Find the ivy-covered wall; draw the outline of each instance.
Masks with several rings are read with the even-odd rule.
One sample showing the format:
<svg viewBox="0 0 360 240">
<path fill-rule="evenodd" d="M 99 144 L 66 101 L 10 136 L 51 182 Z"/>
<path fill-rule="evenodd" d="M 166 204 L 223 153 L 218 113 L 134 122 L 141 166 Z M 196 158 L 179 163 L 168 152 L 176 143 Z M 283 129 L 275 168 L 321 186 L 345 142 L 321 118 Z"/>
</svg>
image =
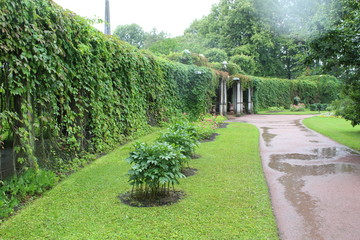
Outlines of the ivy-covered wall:
<svg viewBox="0 0 360 240">
<path fill-rule="evenodd" d="M 340 84 L 339 80 L 332 76 L 326 75 L 321 75 L 317 76 L 305 76 L 293 80 L 270 78 L 250 77 L 252 81 L 252 84 L 255 90 L 254 95 L 255 110 L 264 109 L 270 107 L 283 107 L 288 108 L 293 102 L 294 97 L 297 96 L 306 104 L 319 103 L 330 103 L 336 99 L 340 91 Z"/>
<path fill-rule="evenodd" d="M 7 135 L 7 139 L 0 139 L 0 145 L 14 145 L 16 165 L 38 168 L 38 158 L 44 163 L 69 161 L 86 154 L 104 151 L 143 131 L 154 125 L 185 112 L 193 116 L 207 111 L 216 85 L 216 77 L 212 70 L 201 67 L 184 65 L 156 58 L 148 52 L 143 52 L 113 37 L 104 35 L 89 25 L 86 20 L 69 11 L 65 11 L 50 0 L 30 0 L 14 1 L 0 0 L 0 118 L 0 137 Z"/>
</svg>

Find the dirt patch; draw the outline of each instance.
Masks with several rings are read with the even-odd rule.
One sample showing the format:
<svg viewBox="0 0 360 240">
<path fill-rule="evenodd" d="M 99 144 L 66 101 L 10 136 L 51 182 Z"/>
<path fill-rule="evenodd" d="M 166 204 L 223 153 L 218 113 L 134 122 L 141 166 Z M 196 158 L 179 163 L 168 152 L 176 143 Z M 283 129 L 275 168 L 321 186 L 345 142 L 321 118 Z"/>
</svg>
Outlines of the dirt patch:
<svg viewBox="0 0 360 240">
<path fill-rule="evenodd" d="M 181 173 L 185 175 L 187 177 L 188 177 L 192 176 L 196 174 L 198 170 L 193 168 L 187 167 L 188 168 L 183 168 L 181 171 Z"/>
<path fill-rule="evenodd" d="M 216 136 L 220 135 L 218 133 L 214 133 L 208 138 L 204 139 L 200 141 L 202 143 L 214 141 L 216 137 Z"/>
<path fill-rule="evenodd" d="M 228 128 L 226 127 L 230 124 L 228 123 L 221 123 L 219 126 L 219 128 Z"/>
<path fill-rule="evenodd" d="M 197 154 L 192 154 L 191 157 L 191 159 L 198 159 L 202 157 L 201 155 Z"/>
<path fill-rule="evenodd" d="M 121 202 L 130 206 L 135 207 L 151 207 L 166 206 L 171 205 L 179 201 L 185 197 L 185 193 L 181 191 L 171 190 L 167 193 L 156 197 L 151 198 L 143 197 L 137 197 L 137 194 L 133 194 L 130 192 L 128 192 L 124 194 L 119 195 L 119 198 Z"/>
</svg>

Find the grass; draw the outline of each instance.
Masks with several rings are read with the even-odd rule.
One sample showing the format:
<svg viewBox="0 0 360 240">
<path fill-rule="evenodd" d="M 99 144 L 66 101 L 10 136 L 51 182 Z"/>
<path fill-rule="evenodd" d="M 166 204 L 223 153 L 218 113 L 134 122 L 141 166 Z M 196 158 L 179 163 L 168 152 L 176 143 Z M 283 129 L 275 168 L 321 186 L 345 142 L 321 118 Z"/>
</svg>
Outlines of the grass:
<svg viewBox="0 0 360 240">
<path fill-rule="evenodd" d="M 360 125 L 353 127 L 350 122 L 343 119 L 326 117 L 312 117 L 307 119 L 303 120 L 303 123 L 308 127 L 336 141 L 353 149 L 360 151 Z"/>
<path fill-rule="evenodd" d="M 36 200 L 0 226 L 0 239 L 7 239 L 278 239 L 277 229 L 270 202 L 267 185 L 263 175 L 258 146 L 259 133 L 255 126 L 243 123 L 232 123 L 226 128 L 217 130 L 220 134 L 215 141 L 201 144 L 197 152 L 202 158 L 192 160 L 190 166 L 199 170 L 197 175 L 182 180 L 176 188 L 186 192 L 186 197 L 176 204 L 169 206 L 146 208 L 135 208 L 120 203 L 118 195 L 131 189 L 127 182 L 126 174 L 129 166 L 124 160 L 132 148 L 132 144 L 128 144 L 99 159 L 90 165 L 63 181 L 41 198 Z M 158 135 L 154 133 L 139 140 L 152 142 Z"/>
<path fill-rule="evenodd" d="M 290 111 L 289 109 L 285 109 L 287 110 L 272 112 L 274 111 L 262 110 L 258 111 L 257 114 L 264 115 L 314 115 L 319 114 L 319 112 L 320 111 L 311 111 L 308 109 L 307 109 L 304 111 Z M 321 111 L 320 113 L 326 113 L 328 111 Z"/>
</svg>

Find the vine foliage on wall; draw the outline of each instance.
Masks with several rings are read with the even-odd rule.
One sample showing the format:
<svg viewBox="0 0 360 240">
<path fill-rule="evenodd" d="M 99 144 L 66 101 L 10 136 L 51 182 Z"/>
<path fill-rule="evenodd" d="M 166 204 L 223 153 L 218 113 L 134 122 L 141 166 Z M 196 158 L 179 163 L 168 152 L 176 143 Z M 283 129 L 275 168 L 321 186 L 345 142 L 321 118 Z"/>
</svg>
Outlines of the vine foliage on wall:
<svg viewBox="0 0 360 240">
<path fill-rule="evenodd" d="M 182 64 L 155 58 L 150 52 L 143 52 L 113 37 L 104 35 L 89 25 L 87 20 L 63 9 L 51 1 L 40 0 L 7 1 L 0 0 L 0 33 L 0 105 L 1 115 L 0 142 L 5 141 L 5 146 L 12 145 L 15 154 L 13 158 L 19 171 L 25 166 L 38 169 L 40 165 L 52 167 L 92 153 L 103 152 L 132 137 L 148 130 L 150 126 L 166 121 L 185 111 L 194 117 L 207 111 L 216 86 L 216 78 L 214 72 L 208 68 Z"/>
</svg>

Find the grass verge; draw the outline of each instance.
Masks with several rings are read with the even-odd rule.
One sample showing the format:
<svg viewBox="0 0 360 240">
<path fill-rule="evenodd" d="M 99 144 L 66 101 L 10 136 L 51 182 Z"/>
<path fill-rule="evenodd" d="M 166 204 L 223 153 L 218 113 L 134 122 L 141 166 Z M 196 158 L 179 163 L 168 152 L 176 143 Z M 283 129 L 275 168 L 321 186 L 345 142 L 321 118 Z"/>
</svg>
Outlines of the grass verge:
<svg viewBox="0 0 360 240">
<path fill-rule="evenodd" d="M 262 110 L 257 112 L 257 114 L 262 115 L 316 115 L 322 113 L 326 113 L 328 111 L 322 111 L 319 113 L 319 111 L 311 111 L 307 109 L 304 111 L 292 111 L 288 110 L 280 111 L 274 111 Z"/>
<path fill-rule="evenodd" d="M 255 126 L 243 123 L 231 123 L 227 128 L 216 130 L 220 134 L 215 141 L 201 144 L 197 152 L 203 157 L 191 161 L 191 167 L 199 169 L 195 176 L 181 180 L 181 184 L 175 188 L 186 192 L 185 198 L 173 205 L 160 207 L 146 208 L 137 208 L 128 206 L 119 202 L 118 195 L 127 191 L 131 188 L 127 183 L 127 172 L 129 165 L 124 161 L 132 147 L 131 142 L 99 159 L 90 165 L 66 179 L 42 197 L 38 199 L 0 226 L 0 238 L 5 239 L 278 239 L 276 223 L 272 211 L 266 182 L 263 175 L 258 146 L 259 133 Z M 153 141 L 157 136 L 156 132 L 140 139 L 140 141 Z"/>
<path fill-rule="evenodd" d="M 303 120 L 303 123 L 308 127 L 336 141 L 353 149 L 360 151 L 360 126 L 352 127 L 349 121 L 343 119 L 326 117 L 312 117 Z"/>
</svg>

